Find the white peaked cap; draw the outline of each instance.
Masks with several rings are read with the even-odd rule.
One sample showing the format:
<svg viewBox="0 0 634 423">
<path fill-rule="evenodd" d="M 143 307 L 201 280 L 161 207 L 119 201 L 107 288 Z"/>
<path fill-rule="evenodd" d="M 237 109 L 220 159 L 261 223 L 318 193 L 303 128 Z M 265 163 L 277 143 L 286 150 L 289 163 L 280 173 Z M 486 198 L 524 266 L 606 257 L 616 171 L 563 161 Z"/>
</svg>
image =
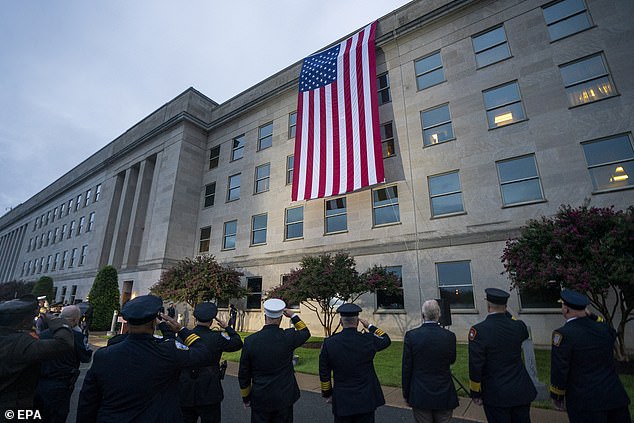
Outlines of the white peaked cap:
<svg viewBox="0 0 634 423">
<path fill-rule="evenodd" d="M 284 301 L 280 299 L 269 299 L 264 302 L 264 312 L 267 317 L 272 318 L 278 318 L 282 316 L 283 312 L 286 307 L 286 305 Z"/>
</svg>

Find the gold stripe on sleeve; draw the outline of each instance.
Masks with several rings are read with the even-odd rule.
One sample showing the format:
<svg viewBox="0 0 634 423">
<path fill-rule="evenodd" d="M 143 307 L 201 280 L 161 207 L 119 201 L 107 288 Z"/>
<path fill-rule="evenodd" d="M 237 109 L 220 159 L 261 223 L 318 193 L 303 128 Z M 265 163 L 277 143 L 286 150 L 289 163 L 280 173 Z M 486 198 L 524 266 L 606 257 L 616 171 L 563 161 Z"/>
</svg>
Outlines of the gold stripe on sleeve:
<svg viewBox="0 0 634 423">
<path fill-rule="evenodd" d="M 474 392 L 480 392 L 481 390 L 481 383 L 479 382 L 475 382 L 471 380 L 470 379 L 469 384 L 470 390 Z"/>
<path fill-rule="evenodd" d="M 240 392 L 242 397 L 244 398 L 246 397 L 250 394 L 252 386 L 250 384 L 248 387 L 244 388 L 240 388 Z"/>
<path fill-rule="evenodd" d="M 199 336 L 193 333 L 192 332 L 184 341 L 185 345 L 189 347 L 191 344 L 200 338 Z"/>
<path fill-rule="evenodd" d="M 295 329 L 298 330 L 302 330 L 306 328 L 307 327 L 305 323 L 302 321 L 300 320 L 295 323 L 294 324 Z"/>
</svg>

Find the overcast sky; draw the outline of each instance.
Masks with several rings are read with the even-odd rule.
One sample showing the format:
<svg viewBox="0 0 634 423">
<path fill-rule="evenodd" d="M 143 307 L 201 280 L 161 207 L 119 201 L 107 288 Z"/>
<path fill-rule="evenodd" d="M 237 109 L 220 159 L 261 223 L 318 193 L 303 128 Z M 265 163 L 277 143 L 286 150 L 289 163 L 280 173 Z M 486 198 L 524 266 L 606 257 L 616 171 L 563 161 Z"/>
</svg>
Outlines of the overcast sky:
<svg viewBox="0 0 634 423">
<path fill-rule="evenodd" d="M 85 1 L 81 0 L 37 1 L 18 0 L 3 2 L 0 25 L 0 215 L 31 197 L 155 110 L 191 86 L 217 102 L 221 103 L 310 54 L 408 2 L 404 0 L 331 0 L 309 1 L 291 0 L 211 1 L 117 0 Z"/>
</svg>

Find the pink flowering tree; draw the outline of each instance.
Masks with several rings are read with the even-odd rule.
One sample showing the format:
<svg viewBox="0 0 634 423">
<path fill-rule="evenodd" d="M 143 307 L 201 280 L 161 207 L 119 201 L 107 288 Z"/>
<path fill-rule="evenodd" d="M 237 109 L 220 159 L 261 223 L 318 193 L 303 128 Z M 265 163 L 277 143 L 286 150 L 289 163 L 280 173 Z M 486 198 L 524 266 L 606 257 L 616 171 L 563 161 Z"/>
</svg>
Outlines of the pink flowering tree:
<svg viewBox="0 0 634 423">
<path fill-rule="evenodd" d="M 562 205 L 555 216 L 532 220 L 522 229 L 519 238 L 507 241 L 501 259 L 511 280 L 512 287 L 522 290 L 539 290 L 553 285 L 572 289 L 586 294 L 592 306 L 604 316 L 608 324 L 615 328 L 618 336 L 615 351 L 618 360 L 628 361 L 625 346 L 625 326 L 631 320 L 634 307 L 634 207 L 630 206 L 626 211 L 620 211 L 613 208 L 598 208 L 585 205 L 578 208 Z"/>
<path fill-rule="evenodd" d="M 162 273 L 160 281 L 150 288 L 152 294 L 160 296 L 164 299 L 178 302 L 183 301 L 193 307 L 200 302 L 213 300 L 217 301 L 243 298 L 246 294 L 246 289 L 240 285 L 240 277 L 244 274 L 231 268 L 223 266 L 217 262 L 213 256 L 204 255 L 193 258 L 186 258 L 180 261 L 176 265 Z"/>
<path fill-rule="evenodd" d="M 285 279 L 283 283 L 268 292 L 267 298 L 281 298 L 288 304 L 299 304 L 316 314 L 320 323 L 324 329 L 325 336 L 331 336 L 339 327 L 339 319 L 337 319 L 336 310 L 343 302 L 354 303 L 362 294 L 379 289 L 384 289 L 391 293 L 396 292 L 400 286 L 398 277 L 379 266 L 374 266 L 366 272 L 360 275 L 357 271 L 355 261 L 348 253 L 342 252 L 333 255 L 329 254 L 324 254 L 317 256 L 306 256 L 301 260 L 299 268 L 292 271 Z"/>
</svg>

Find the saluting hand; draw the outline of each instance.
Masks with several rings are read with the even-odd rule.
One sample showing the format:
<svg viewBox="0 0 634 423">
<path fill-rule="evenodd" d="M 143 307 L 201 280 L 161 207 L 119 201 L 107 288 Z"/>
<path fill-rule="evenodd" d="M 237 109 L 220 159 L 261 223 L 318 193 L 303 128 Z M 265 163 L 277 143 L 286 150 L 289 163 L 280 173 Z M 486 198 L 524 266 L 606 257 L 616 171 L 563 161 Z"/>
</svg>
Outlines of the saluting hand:
<svg viewBox="0 0 634 423">
<path fill-rule="evenodd" d="M 216 317 L 215 319 L 219 325 L 222 329 L 226 329 L 228 325 L 226 322 Z"/>
<path fill-rule="evenodd" d="M 293 311 L 287 308 L 286 307 L 283 311 L 284 316 L 291 318 L 294 313 Z"/>
<path fill-rule="evenodd" d="M 178 321 L 168 315 L 164 313 L 160 313 L 161 318 L 169 325 L 173 332 L 178 333 L 183 327 Z"/>
<path fill-rule="evenodd" d="M 368 329 L 369 325 L 369 324 L 368 320 L 360 318 L 358 319 L 361 324 L 362 324 L 365 329 Z"/>
</svg>

